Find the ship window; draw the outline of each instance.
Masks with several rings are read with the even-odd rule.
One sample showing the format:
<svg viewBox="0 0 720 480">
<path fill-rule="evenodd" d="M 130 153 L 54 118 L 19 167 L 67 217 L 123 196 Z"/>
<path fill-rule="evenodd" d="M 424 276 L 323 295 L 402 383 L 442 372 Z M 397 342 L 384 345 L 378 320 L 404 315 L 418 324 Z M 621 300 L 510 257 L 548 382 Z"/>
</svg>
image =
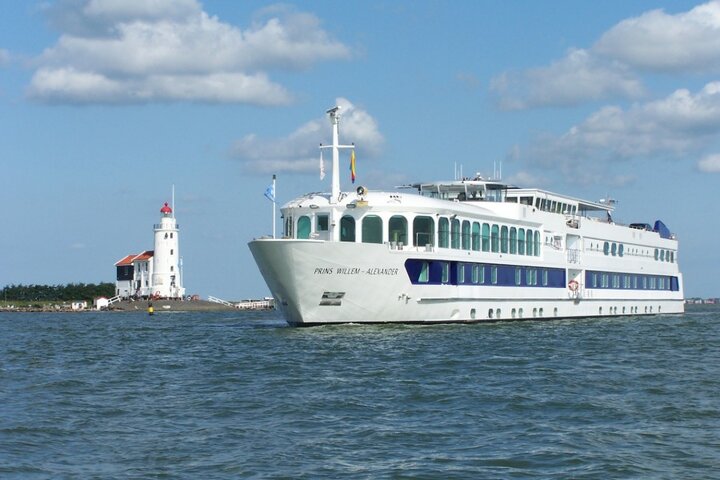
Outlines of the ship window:
<svg viewBox="0 0 720 480">
<path fill-rule="evenodd" d="M 418 278 L 418 282 L 421 283 L 427 283 L 429 280 L 429 264 L 427 261 L 423 261 L 422 263 L 421 261 L 421 269 Z"/>
<path fill-rule="evenodd" d="M 540 235 L 539 231 L 535 231 L 534 236 L 535 245 L 534 252 L 535 256 L 540 256 Z"/>
<path fill-rule="evenodd" d="M 439 247 L 444 248 L 449 248 L 449 220 L 445 217 L 441 217 L 439 220 L 438 230 L 439 236 Z"/>
<path fill-rule="evenodd" d="M 623 244 L 619 244 L 618 249 L 618 255 L 621 257 L 625 256 L 624 255 L 624 246 Z"/>
<path fill-rule="evenodd" d="M 616 256 L 617 254 L 617 244 L 613 242 L 611 245 L 611 252 L 612 256 Z"/>
<path fill-rule="evenodd" d="M 466 250 L 470 250 L 470 222 L 466 220 L 462 222 L 462 249 Z"/>
<path fill-rule="evenodd" d="M 480 224 L 477 222 L 473 222 L 472 227 L 472 250 L 477 251 L 481 250 L 480 249 Z"/>
<path fill-rule="evenodd" d="M 355 236 L 356 238 L 355 229 L 355 220 L 352 216 L 346 215 L 341 218 L 340 225 L 340 241 L 355 242 Z"/>
<path fill-rule="evenodd" d="M 407 220 L 404 216 L 396 215 L 391 217 L 389 221 L 389 241 L 394 242 L 400 245 L 407 245 Z"/>
<path fill-rule="evenodd" d="M 321 215 L 317 215 L 317 228 L 316 226 L 317 231 L 328 231 L 329 227 L 329 216 L 326 214 L 319 214 Z"/>
<path fill-rule="evenodd" d="M 542 284 L 543 286 L 547 286 L 548 284 L 548 270 L 544 269 L 542 271 Z"/>
<path fill-rule="evenodd" d="M 418 216 L 414 218 L 413 223 L 414 245 L 417 246 L 434 245 L 434 219 L 428 216 Z"/>
<path fill-rule="evenodd" d="M 486 252 L 490 251 L 490 228 L 489 224 L 485 223 L 483 223 L 482 228 L 482 251 Z"/>
<path fill-rule="evenodd" d="M 593 288 L 597 288 L 597 273 L 594 273 L 594 271 L 591 275 L 591 283 Z"/>
<path fill-rule="evenodd" d="M 451 248 L 456 249 L 460 249 L 460 221 L 454 218 L 451 222 Z"/>
<path fill-rule="evenodd" d="M 531 256 L 533 255 L 533 231 L 529 229 L 527 230 L 526 231 L 526 240 L 525 245 L 526 251 L 526 255 Z"/>
<path fill-rule="evenodd" d="M 498 267 L 496 266 L 491 266 L 491 283 L 493 284 L 497 284 L 497 280 Z"/>
<path fill-rule="evenodd" d="M 521 285 L 521 278 L 522 270 L 520 267 L 516 267 L 515 270 L 515 285 L 517 286 Z"/>
<path fill-rule="evenodd" d="M 643 276 L 642 279 L 642 289 L 646 290 L 648 288 L 647 283 L 647 277 Z"/>
<path fill-rule="evenodd" d="M 675 259 L 674 261 L 674 252 L 671 251 L 670 254 L 670 262 L 674 263 Z"/>
<path fill-rule="evenodd" d="M 457 266 L 457 284 L 461 284 L 465 283 L 465 264 L 463 263 L 458 263 Z"/>
<path fill-rule="evenodd" d="M 665 252 L 666 251 L 662 250 L 660 252 L 660 259 L 661 261 L 665 261 Z"/>
<path fill-rule="evenodd" d="M 518 233 L 518 252 L 516 252 L 520 255 L 524 255 L 525 253 L 525 229 L 521 228 L 519 228 Z"/>
<path fill-rule="evenodd" d="M 517 231 L 516 227 L 512 227 L 510 228 L 509 239 L 509 253 L 512 254 L 516 254 L 517 252 Z"/>
<path fill-rule="evenodd" d="M 502 226 L 500 234 L 500 241 L 501 253 L 508 253 L 508 227 L 506 226 Z"/>
<path fill-rule="evenodd" d="M 383 243 L 383 226 L 382 219 L 375 215 L 368 215 L 362 219 L 362 243 Z"/>
<path fill-rule="evenodd" d="M 448 283 L 450 278 L 449 271 L 449 263 L 447 262 L 442 262 L 442 266 L 441 275 L 442 273 L 441 282 L 444 283 Z"/>
<path fill-rule="evenodd" d="M 607 242 L 604 242 L 603 249 L 604 255 L 609 255 L 610 247 L 609 242 L 605 241 Z"/>
<path fill-rule="evenodd" d="M 307 216 L 302 216 L 298 219 L 297 228 L 297 239 L 307 239 L 310 237 L 311 225 L 310 218 Z"/>
<path fill-rule="evenodd" d="M 660 250 L 656 249 L 654 251 L 654 256 L 655 260 L 658 260 L 659 256 L 659 251 Z"/>
<path fill-rule="evenodd" d="M 499 250 L 499 226 L 495 224 L 492 225 L 491 234 L 491 251 L 494 252 L 498 252 Z"/>
<path fill-rule="evenodd" d="M 478 284 L 480 279 L 480 265 L 476 264 L 472 265 L 472 283 L 474 284 Z"/>
</svg>

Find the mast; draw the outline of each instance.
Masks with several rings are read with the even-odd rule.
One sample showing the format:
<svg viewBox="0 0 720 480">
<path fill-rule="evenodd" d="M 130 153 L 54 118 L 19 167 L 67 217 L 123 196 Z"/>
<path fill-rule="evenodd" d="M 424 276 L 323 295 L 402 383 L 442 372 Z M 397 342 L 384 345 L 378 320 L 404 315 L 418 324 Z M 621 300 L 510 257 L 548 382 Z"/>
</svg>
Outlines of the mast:
<svg viewBox="0 0 720 480">
<path fill-rule="evenodd" d="M 330 204 L 336 204 L 340 198 L 340 182 L 339 159 L 339 149 L 354 149 L 356 145 L 340 145 L 339 140 L 340 106 L 336 106 L 326 111 L 330 118 L 333 130 L 333 142 L 331 146 L 320 146 L 321 149 L 326 148 L 332 148 L 332 180 Z"/>
</svg>

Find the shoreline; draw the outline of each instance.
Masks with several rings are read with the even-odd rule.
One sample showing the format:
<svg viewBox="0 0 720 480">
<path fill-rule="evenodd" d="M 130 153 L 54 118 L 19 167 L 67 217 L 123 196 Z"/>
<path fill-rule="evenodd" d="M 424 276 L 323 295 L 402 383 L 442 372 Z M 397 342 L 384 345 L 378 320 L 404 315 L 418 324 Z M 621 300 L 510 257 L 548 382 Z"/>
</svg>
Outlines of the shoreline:
<svg viewBox="0 0 720 480">
<path fill-rule="evenodd" d="M 14 308 L 9 308 L 6 306 L 0 306 L 0 312 L 17 313 L 64 313 L 103 312 L 146 312 L 151 302 L 154 309 L 154 313 L 158 314 L 164 312 L 217 311 L 222 311 L 269 310 L 267 309 L 242 309 L 204 300 L 195 300 L 191 301 L 177 300 L 154 300 L 150 302 L 146 301 L 120 301 L 113 304 L 107 309 L 98 310 L 91 308 L 79 309 L 73 310 L 70 305 L 60 304 L 51 304 L 39 306 L 28 305 L 14 306 Z"/>
</svg>

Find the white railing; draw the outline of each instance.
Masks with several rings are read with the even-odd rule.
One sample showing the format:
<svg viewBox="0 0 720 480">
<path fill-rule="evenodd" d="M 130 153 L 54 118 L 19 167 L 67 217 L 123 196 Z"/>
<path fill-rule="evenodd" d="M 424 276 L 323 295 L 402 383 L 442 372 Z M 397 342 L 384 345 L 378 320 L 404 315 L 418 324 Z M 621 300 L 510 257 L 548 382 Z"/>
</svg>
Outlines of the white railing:
<svg viewBox="0 0 720 480">
<path fill-rule="evenodd" d="M 236 305 L 232 304 L 232 303 L 222 299 L 212 296 L 208 296 L 208 301 L 215 303 L 216 303 L 231 307 L 236 307 Z"/>
<path fill-rule="evenodd" d="M 108 306 L 120 301 L 122 299 L 121 295 L 117 295 L 113 297 L 109 299 L 108 300 Z"/>
</svg>

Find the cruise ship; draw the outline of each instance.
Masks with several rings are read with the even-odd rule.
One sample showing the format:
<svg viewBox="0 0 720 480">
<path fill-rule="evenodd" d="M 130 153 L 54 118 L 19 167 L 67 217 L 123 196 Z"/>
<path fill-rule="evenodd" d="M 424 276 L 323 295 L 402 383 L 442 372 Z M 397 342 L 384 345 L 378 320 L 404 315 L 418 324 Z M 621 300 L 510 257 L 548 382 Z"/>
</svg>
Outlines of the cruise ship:
<svg viewBox="0 0 720 480">
<path fill-rule="evenodd" d="M 684 312 L 682 275 L 678 263 L 678 239 L 661 221 L 622 224 L 612 221 L 613 201 L 589 201 L 535 188 L 521 188 L 481 177 L 407 185 L 394 191 L 377 191 L 362 185 L 351 191 L 340 191 L 339 151 L 354 146 L 339 144 L 340 110 L 338 106 L 328 111 L 334 144 L 322 148 L 332 149 L 332 192 L 304 194 L 281 207 L 283 227 L 282 238 L 262 237 L 249 242 L 250 249 L 279 309 L 291 326 L 305 326 L 344 323 L 441 323 L 668 314 Z"/>
</svg>

